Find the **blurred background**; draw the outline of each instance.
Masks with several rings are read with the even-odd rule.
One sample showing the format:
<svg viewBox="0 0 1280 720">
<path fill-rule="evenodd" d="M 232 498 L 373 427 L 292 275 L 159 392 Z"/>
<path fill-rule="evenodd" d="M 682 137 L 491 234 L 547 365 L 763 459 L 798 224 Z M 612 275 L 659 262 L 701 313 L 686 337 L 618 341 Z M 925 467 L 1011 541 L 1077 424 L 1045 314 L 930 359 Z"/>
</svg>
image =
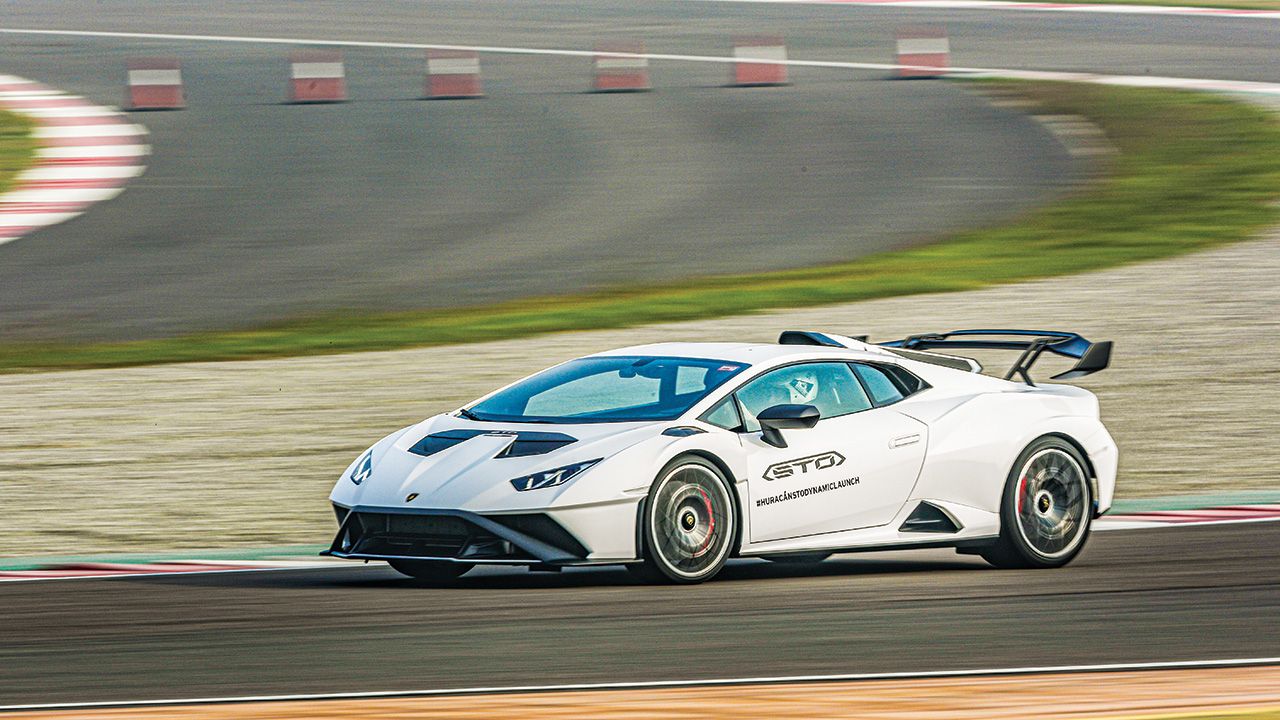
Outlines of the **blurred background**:
<svg viewBox="0 0 1280 720">
<path fill-rule="evenodd" d="M 1267 0 L 1193 8 L 1025 6 L 954 2 L 737 2 L 730 0 L 450 0 L 290 1 L 11 0 L 0 11 L 0 328 L 0 592 L 11 615 L 0 631 L 0 705 L 408 689 L 1269 658 L 1280 655 L 1277 544 L 1277 450 L 1280 177 L 1280 7 Z M 918 332 L 996 326 L 1059 328 L 1117 342 L 1112 370 L 1087 379 L 1122 450 L 1117 512 L 1141 524 L 1101 535 L 1078 563 L 1058 574 L 993 573 L 949 552 L 842 557 L 805 571 L 747 562 L 705 588 L 640 588 L 612 569 L 539 576 L 494 570 L 456 588 L 416 588 L 379 569 L 312 567 L 333 528 L 325 494 L 339 472 L 373 440 L 557 361 L 616 346 L 661 340 L 773 340 L 783 328 L 817 329 L 887 340 Z M 1280 706 L 1273 667 L 1248 667 L 1119 678 L 1100 705 L 1079 706 L 1080 679 L 996 688 L 939 687 L 930 706 L 893 704 L 920 689 L 884 688 L 872 718 L 951 709 L 964 718 Z M 814 691 L 762 695 L 783 716 L 834 716 L 873 697 Z M 51 583 L 49 577 L 167 572 L 190 561 L 215 569 L 287 568 L 272 572 Z M 413 711 L 483 717 L 529 710 L 474 701 Z M 714 694 L 687 698 L 691 715 L 754 713 Z M 661 693 L 617 701 L 643 714 L 675 701 Z M 299 716 L 375 715 L 369 707 L 315 706 Z M 271 707 L 230 710 L 228 717 L 273 717 Z M 1009 693 L 1009 707 L 974 701 Z"/>
</svg>

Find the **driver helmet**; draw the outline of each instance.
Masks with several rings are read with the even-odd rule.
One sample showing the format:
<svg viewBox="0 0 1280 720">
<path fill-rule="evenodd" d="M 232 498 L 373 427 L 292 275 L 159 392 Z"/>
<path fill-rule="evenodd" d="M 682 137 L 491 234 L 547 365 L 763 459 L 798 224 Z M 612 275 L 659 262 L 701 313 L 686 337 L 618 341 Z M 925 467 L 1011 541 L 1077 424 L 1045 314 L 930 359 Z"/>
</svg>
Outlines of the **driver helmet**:
<svg viewBox="0 0 1280 720">
<path fill-rule="evenodd" d="M 812 404 L 818 394 L 818 385 L 816 372 L 809 370 L 802 370 L 792 375 L 784 382 L 789 395 L 789 401 L 793 404 Z"/>
</svg>

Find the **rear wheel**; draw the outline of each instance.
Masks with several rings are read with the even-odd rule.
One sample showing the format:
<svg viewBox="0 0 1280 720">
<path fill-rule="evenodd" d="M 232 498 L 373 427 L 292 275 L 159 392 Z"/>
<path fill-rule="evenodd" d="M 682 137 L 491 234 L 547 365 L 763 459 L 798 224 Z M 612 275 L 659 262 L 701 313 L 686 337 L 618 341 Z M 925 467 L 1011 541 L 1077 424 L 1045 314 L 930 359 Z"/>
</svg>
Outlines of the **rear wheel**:
<svg viewBox="0 0 1280 720">
<path fill-rule="evenodd" d="M 397 571 L 403 574 L 420 580 L 432 582 L 444 582 L 458 578 L 473 568 L 473 564 L 433 560 L 415 560 L 396 559 L 388 561 L 389 565 Z"/>
<path fill-rule="evenodd" d="M 651 488 L 641 515 L 644 563 L 628 565 L 628 570 L 647 582 L 698 583 L 710 579 L 722 568 L 730 553 L 736 530 L 736 519 L 727 480 L 715 465 L 699 457 L 685 456 L 672 461 L 659 474 Z"/>
<path fill-rule="evenodd" d="M 995 566 L 1005 568 L 1054 568 L 1066 565 L 1080 552 L 1087 538 L 1092 518 L 1092 490 L 1084 459 L 1076 448 L 1060 438 L 1046 437 L 1034 442 L 1024 450 L 1010 471 L 1002 501 L 1000 539 L 993 545 L 980 550 L 981 556 Z"/>
</svg>

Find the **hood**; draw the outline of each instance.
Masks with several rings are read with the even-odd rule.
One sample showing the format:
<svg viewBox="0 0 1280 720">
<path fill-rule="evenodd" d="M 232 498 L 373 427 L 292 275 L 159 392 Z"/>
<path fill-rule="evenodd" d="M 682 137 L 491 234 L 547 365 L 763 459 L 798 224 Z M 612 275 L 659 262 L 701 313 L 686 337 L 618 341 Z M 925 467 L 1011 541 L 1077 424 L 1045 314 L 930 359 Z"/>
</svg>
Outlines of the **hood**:
<svg viewBox="0 0 1280 720">
<path fill-rule="evenodd" d="M 478 422 L 441 414 L 402 432 L 386 450 L 375 454 L 372 475 L 357 487 L 344 475 L 332 498 L 341 504 L 415 509 L 454 508 L 480 512 L 544 508 L 572 490 L 574 485 L 606 465 L 609 458 L 643 440 L 658 435 L 669 422 L 563 424 Z M 510 480 L 580 462 L 598 459 L 604 460 L 561 486 L 525 492 L 516 492 Z"/>
</svg>

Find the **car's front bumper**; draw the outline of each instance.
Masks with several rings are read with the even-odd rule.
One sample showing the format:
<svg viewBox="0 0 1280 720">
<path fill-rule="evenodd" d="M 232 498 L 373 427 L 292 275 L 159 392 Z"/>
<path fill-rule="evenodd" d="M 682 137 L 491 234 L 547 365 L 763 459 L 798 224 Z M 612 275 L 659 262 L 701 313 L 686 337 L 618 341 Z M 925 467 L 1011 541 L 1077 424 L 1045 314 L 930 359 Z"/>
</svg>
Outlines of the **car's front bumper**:
<svg viewBox="0 0 1280 720">
<path fill-rule="evenodd" d="M 528 565 L 567 565 L 588 564 L 589 549 L 551 517 L 543 513 L 484 515 L 463 510 L 434 509 L 430 510 L 359 506 L 348 508 L 334 504 L 340 526 L 331 546 L 321 554 L 335 557 L 366 560 L 425 559 L 484 564 Z"/>
</svg>

